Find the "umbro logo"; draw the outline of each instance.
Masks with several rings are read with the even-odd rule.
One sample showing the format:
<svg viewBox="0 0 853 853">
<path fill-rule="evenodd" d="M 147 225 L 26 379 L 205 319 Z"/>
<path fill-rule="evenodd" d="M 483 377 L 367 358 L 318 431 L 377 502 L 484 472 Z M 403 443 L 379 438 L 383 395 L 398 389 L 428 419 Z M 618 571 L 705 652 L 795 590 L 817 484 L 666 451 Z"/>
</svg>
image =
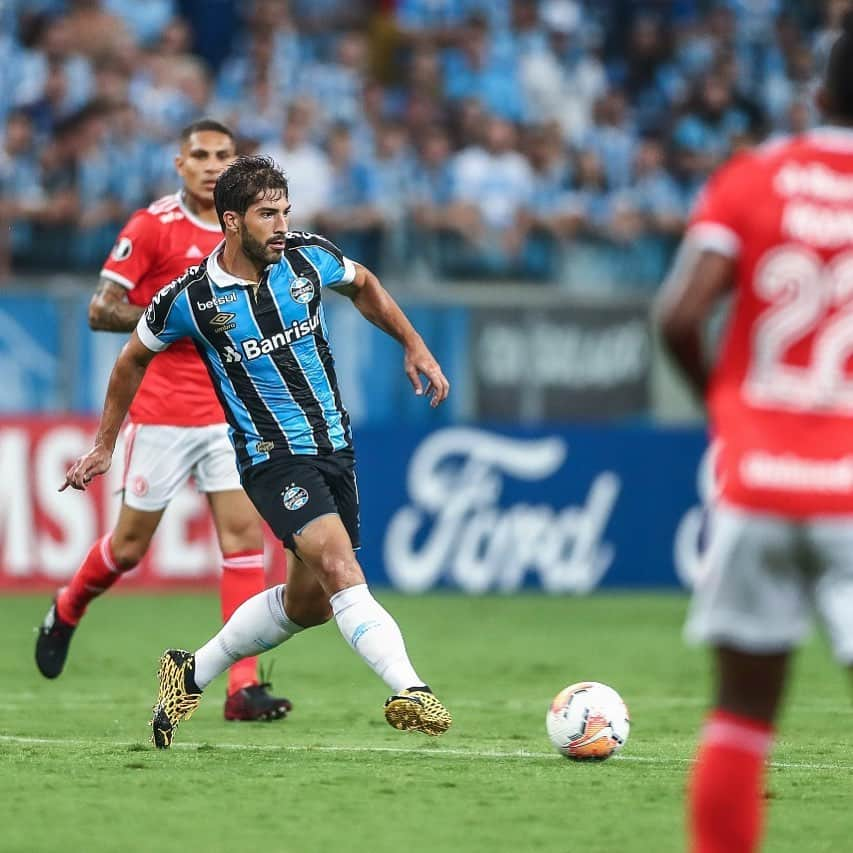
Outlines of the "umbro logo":
<svg viewBox="0 0 853 853">
<path fill-rule="evenodd" d="M 186 258 L 201 258 L 205 255 L 197 245 L 193 244 L 186 252 Z"/>
<path fill-rule="evenodd" d="M 219 312 L 212 317 L 209 322 L 215 332 L 223 332 L 235 328 L 236 324 L 233 322 L 236 316 L 236 314 L 228 312 Z"/>
</svg>

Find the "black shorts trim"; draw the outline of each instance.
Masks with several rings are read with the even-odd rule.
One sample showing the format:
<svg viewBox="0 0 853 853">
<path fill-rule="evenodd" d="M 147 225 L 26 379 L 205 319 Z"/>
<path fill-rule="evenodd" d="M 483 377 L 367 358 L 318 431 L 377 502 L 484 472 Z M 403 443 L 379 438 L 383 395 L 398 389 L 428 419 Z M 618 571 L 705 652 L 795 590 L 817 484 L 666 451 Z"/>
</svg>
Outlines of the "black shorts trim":
<svg viewBox="0 0 853 853">
<path fill-rule="evenodd" d="M 242 473 L 241 479 L 244 489 L 263 518 L 286 547 L 295 552 L 294 537 L 312 521 L 324 515 L 333 514 L 339 515 L 355 550 L 360 547 L 360 517 L 354 453 L 350 448 L 332 453 L 314 456 L 308 455 L 279 456 L 253 466 Z"/>
</svg>

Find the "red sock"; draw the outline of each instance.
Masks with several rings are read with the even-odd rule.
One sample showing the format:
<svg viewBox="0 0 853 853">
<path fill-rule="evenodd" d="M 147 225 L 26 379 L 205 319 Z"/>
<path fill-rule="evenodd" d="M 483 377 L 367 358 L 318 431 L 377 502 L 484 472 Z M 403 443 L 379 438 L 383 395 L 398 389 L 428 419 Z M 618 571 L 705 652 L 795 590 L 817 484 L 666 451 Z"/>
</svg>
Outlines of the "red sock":
<svg viewBox="0 0 853 853">
<path fill-rule="evenodd" d="M 767 755 L 772 743 L 773 730 L 771 724 L 717 709 L 706 722 L 690 784 L 689 796 L 691 845 L 692 853 L 753 853 L 758 850 L 762 829 L 763 807 L 763 781 Z"/>
<path fill-rule="evenodd" d="M 261 592 L 266 588 L 263 558 L 263 551 L 242 551 L 223 555 L 223 565 L 220 592 L 223 623 L 227 621 L 238 607 L 249 598 Z M 258 683 L 256 657 L 247 657 L 235 663 L 228 669 L 228 695 L 246 686 Z"/>
<path fill-rule="evenodd" d="M 115 560 L 110 548 L 111 534 L 107 534 L 93 545 L 82 564 L 72 578 L 68 585 L 61 590 L 57 597 L 57 611 L 60 619 L 75 626 L 84 614 L 89 603 L 113 585 L 121 575 L 121 571 L 116 567 Z"/>
</svg>

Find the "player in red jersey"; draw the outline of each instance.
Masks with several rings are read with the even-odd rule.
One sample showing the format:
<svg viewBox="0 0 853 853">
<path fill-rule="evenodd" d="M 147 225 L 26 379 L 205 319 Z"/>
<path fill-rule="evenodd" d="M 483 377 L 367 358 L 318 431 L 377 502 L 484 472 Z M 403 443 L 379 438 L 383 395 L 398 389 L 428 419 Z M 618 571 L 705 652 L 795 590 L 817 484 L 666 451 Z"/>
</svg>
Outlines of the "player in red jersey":
<svg viewBox="0 0 853 853">
<path fill-rule="evenodd" d="M 241 487 L 223 413 L 205 368 L 187 339 L 166 350 L 153 361 L 130 410 L 126 438 L 123 504 L 115 528 L 95 544 L 68 585 L 60 590 L 45 619 L 37 639 L 36 662 L 43 676 L 54 679 L 62 672 L 72 635 L 91 600 L 106 591 L 122 574 L 134 568 L 145 555 L 167 504 L 191 474 L 207 496 L 223 557 L 221 589 L 222 618 L 226 621 L 240 604 L 265 588 L 262 527 L 259 517 Z M 163 286 L 209 255 L 223 238 L 212 196 L 216 179 L 236 155 L 232 132 L 218 122 L 202 119 L 183 130 L 175 165 L 184 185 L 180 192 L 163 198 L 134 214 L 121 232 L 101 272 L 100 284 L 90 304 L 89 318 L 92 329 L 130 333 L 153 296 Z M 255 657 L 235 663 L 229 672 L 225 719 L 265 720 L 283 717 L 290 708 L 289 700 L 270 696 L 267 684 L 259 683 Z"/>
<path fill-rule="evenodd" d="M 705 574 L 697 585 L 686 626 L 687 639 L 709 643 L 715 648 L 717 676 L 716 704 L 705 725 L 690 786 L 690 828 L 693 853 L 752 853 L 761 839 L 764 770 L 791 652 L 808 632 L 813 611 L 825 627 L 837 659 L 848 668 L 853 666 L 853 141 L 853 16 L 848 15 L 842 34 L 833 48 L 818 103 L 831 125 L 736 156 L 714 175 L 700 198 L 660 306 L 660 327 L 667 346 L 696 391 L 705 396 L 718 453 L 718 501 L 712 513 Z M 703 354 L 702 327 L 716 303 L 729 290 L 734 296 L 719 360 L 711 371 Z"/>
</svg>

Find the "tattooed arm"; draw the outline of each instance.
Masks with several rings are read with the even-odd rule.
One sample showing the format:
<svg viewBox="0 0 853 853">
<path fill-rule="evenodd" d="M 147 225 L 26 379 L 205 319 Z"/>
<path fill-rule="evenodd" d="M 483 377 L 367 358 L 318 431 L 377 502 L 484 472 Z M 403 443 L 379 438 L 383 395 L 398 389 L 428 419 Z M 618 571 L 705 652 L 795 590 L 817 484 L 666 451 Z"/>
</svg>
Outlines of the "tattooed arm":
<svg viewBox="0 0 853 853">
<path fill-rule="evenodd" d="M 88 318 L 91 329 L 100 331 L 129 332 L 134 329 L 145 308 L 141 306 L 132 305 L 128 302 L 126 289 L 112 280 L 102 277 L 99 282 L 98 287 L 89 304 Z"/>
</svg>

